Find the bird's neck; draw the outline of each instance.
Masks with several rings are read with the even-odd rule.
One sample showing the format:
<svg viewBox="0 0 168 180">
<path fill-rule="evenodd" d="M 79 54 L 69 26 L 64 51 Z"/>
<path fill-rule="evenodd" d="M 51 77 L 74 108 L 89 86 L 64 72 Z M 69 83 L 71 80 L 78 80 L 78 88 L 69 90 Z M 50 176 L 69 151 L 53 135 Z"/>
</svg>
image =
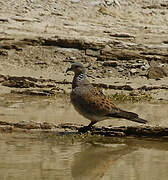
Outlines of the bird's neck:
<svg viewBox="0 0 168 180">
<path fill-rule="evenodd" d="M 86 78 L 86 74 L 84 73 L 77 73 L 79 74 L 75 74 L 72 84 L 72 87 L 73 89 L 81 85 Z"/>
</svg>

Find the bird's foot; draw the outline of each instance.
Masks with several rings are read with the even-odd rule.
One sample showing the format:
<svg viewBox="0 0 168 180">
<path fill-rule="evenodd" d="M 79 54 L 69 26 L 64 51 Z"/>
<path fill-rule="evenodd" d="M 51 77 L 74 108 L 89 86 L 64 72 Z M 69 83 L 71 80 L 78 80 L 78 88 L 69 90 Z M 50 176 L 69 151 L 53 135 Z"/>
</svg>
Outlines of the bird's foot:
<svg viewBox="0 0 168 180">
<path fill-rule="evenodd" d="M 86 133 L 88 131 L 92 129 L 92 126 L 85 126 L 80 128 L 79 127 L 78 132 L 82 133 Z"/>
</svg>

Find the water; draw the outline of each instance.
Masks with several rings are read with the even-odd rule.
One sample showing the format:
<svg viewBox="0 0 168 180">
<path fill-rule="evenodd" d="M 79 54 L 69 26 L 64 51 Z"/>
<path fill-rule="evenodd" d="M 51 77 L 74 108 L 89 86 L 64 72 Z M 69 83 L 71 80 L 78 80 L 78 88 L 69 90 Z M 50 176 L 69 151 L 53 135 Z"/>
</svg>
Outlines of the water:
<svg viewBox="0 0 168 180">
<path fill-rule="evenodd" d="M 101 180 L 150 180 L 148 179 L 157 180 L 167 180 L 168 174 L 168 142 L 163 140 L 126 138 L 108 138 L 97 136 L 85 136 L 73 135 L 61 136 L 59 137 L 50 133 L 18 133 L 0 133 L 0 180 L 39 180 L 43 179 L 50 180 L 92 180 L 90 179 Z M 70 105 L 69 100 L 56 97 L 35 97 L 15 95 L 4 95 L 0 97 L 0 119 L 3 121 L 12 122 L 16 122 L 24 120 L 29 121 L 29 120 L 53 122 L 57 124 L 69 122 L 84 124 L 89 124 L 86 120 L 76 113 Z M 168 104 L 151 104 L 124 104 L 119 106 L 138 113 L 144 118 L 149 120 L 149 124 L 155 125 L 159 124 L 167 126 L 167 115 Z M 111 124 L 116 126 L 125 125 L 138 125 L 135 123 L 122 120 L 115 120 L 113 121 L 107 120 L 96 125 L 107 125 Z"/>
<path fill-rule="evenodd" d="M 110 139 L 110 143 L 95 140 L 91 142 L 81 142 L 79 141 L 74 143 L 67 142 L 62 136 L 61 142 L 54 138 L 40 138 L 40 136 L 37 138 L 22 134 L 1 134 L 0 139 L 0 179 L 3 180 L 24 180 L 45 179 L 68 180 L 66 179 L 85 180 L 98 179 L 104 180 L 108 179 L 117 180 L 123 180 L 127 179 L 132 180 L 159 180 L 157 179 L 167 180 L 168 172 L 168 142 L 149 140 L 136 140 L 131 138 L 125 139 Z"/>
</svg>

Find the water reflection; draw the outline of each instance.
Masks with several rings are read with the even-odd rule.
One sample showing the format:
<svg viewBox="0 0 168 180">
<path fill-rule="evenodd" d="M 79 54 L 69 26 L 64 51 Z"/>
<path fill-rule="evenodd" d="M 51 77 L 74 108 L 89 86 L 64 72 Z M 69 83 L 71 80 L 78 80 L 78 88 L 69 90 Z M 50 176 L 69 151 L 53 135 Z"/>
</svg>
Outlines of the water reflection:
<svg viewBox="0 0 168 180">
<path fill-rule="evenodd" d="M 115 166 L 115 162 L 123 156 L 128 154 L 136 150 L 136 148 L 129 146 L 128 146 L 125 144 L 112 144 L 104 147 L 103 146 L 95 145 L 94 144 L 86 148 L 82 148 L 80 153 L 75 154 L 74 161 L 72 167 L 72 176 L 77 180 L 79 179 L 84 180 L 96 179 L 97 180 L 102 179 L 103 175 L 104 176 L 108 169 L 114 166 Z"/>
<path fill-rule="evenodd" d="M 116 180 L 121 179 L 137 179 L 141 180 L 148 179 L 158 180 L 159 179 L 166 180 L 168 175 L 167 169 L 168 167 L 168 143 L 164 141 L 145 140 L 125 139 L 107 139 L 96 141 L 96 138 L 92 141 L 89 140 L 72 142 L 70 141 L 64 141 L 64 138 L 50 137 L 41 138 L 42 134 L 39 134 L 39 138 L 32 136 L 27 137 L 27 135 L 20 134 L 16 136 L 16 134 L 1 134 L 0 139 L 0 179 L 24 180 L 31 179 L 55 179 L 62 180 L 69 179 L 82 180 L 93 179 L 99 180 L 112 179 Z"/>
</svg>

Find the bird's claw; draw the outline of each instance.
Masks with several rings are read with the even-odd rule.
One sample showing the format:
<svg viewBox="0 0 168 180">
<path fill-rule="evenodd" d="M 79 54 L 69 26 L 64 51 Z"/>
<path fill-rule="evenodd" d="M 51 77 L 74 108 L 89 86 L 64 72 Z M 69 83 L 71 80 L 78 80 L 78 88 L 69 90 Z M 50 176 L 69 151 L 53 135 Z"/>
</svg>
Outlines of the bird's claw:
<svg viewBox="0 0 168 180">
<path fill-rule="evenodd" d="M 82 127 L 78 129 L 78 132 L 82 133 L 86 133 L 88 131 L 92 129 L 93 128 L 89 126 L 86 126 Z"/>
</svg>

